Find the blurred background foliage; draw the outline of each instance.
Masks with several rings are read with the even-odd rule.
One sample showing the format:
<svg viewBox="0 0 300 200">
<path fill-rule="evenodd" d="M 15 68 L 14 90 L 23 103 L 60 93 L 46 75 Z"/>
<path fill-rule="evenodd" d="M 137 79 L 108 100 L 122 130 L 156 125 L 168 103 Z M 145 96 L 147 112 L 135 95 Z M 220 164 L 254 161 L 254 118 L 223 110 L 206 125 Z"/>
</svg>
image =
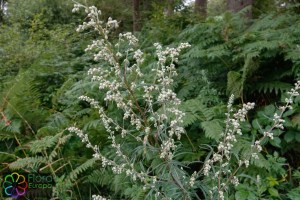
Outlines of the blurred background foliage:
<svg viewBox="0 0 300 200">
<path fill-rule="evenodd" d="M 94 5 L 102 10 L 104 20 L 110 16 L 120 21 L 120 28 L 114 37 L 120 32 L 134 31 L 140 41 L 140 47 L 146 54 L 145 68 L 152 68 L 156 62 L 150 55 L 154 53 L 153 42 L 159 42 L 167 46 L 173 46 L 181 42 L 188 42 L 193 46 L 182 55 L 177 67 L 179 73 L 174 89 L 183 102 L 181 109 L 187 113 L 184 123 L 188 135 L 182 138 L 182 152 L 190 153 L 177 159 L 181 161 L 203 161 L 210 150 L 202 148 L 204 144 L 211 146 L 215 145 L 222 131 L 227 98 L 232 93 L 236 98 L 235 103 L 237 107 L 242 103 L 250 101 L 257 103 L 256 112 L 250 113 L 244 127 L 244 134 L 235 148 L 240 152 L 247 151 L 242 147 L 260 133 L 258 124 L 267 124 L 269 114 L 275 111 L 274 103 L 284 99 L 286 91 L 290 89 L 295 81 L 300 79 L 300 8 L 298 0 L 243 0 L 247 7 L 239 7 L 233 12 L 229 9 L 233 1 L 213 0 L 186 3 L 180 0 L 84 0 L 80 0 L 82 4 Z M 90 134 L 91 140 L 96 142 L 109 155 L 109 151 L 106 133 L 97 116 L 97 112 L 91 109 L 89 105 L 76 99 L 82 94 L 95 96 L 101 99 L 102 95 L 85 76 L 86 69 L 98 65 L 84 49 L 96 35 L 91 32 L 75 33 L 76 26 L 84 19 L 84 14 L 75 14 L 71 13 L 73 1 L 49 0 L 0 0 L 0 6 L 0 134 L 0 173 L 14 169 L 26 171 L 51 173 L 56 179 L 56 189 L 54 195 L 62 199 L 86 199 L 95 193 L 109 196 L 113 199 L 145 199 L 145 193 L 139 183 L 133 183 L 123 174 L 115 175 L 109 170 L 102 169 L 101 164 L 92 159 L 92 153 L 75 137 L 63 130 L 74 123 Z M 300 97 L 295 101 L 294 110 L 285 114 L 286 130 L 277 133 L 275 141 L 266 141 L 261 160 L 246 171 L 253 177 L 245 177 L 242 183 L 229 198 L 244 199 L 299 199 L 300 194 L 299 179 L 300 154 L 299 150 L 300 140 Z M 190 164 L 190 172 L 200 169 L 202 165 L 197 162 Z M 257 173 L 262 177 L 261 185 L 252 185 Z M 112 108 L 106 108 L 113 114 L 118 115 L 117 111 Z M 203 195 L 203 191 L 199 189 L 199 196 Z"/>
</svg>

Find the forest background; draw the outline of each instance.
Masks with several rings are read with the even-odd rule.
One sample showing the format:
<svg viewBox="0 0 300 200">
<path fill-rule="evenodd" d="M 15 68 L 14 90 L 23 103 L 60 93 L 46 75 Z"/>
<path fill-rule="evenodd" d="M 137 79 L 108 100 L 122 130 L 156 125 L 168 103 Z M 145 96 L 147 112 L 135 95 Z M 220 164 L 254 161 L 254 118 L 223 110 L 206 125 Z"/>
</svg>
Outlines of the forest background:
<svg viewBox="0 0 300 200">
<path fill-rule="evenodd" d="M 242 124 L 243 134 L 235 145 L 235 151 L 242 155 L 247 150 L 243 149 L 252 139 L 262 134 L 260 125 L 267 125 L 278 106 L 279 102 L 286 98 L 286 93 L 300 77 L 300 0 L 243 0 L 239 1 L 201 0 L 187 4 L 180 0 L 88 0 L 78 2 L 101 9 L 103 19 L 111 17 L 120 23 L 120 28 L 110 36 L 112 40 L 116 39 L 119 33 L 132 31 L 140 42 L 140 47 L 148 58 L 144 64 L 144 68 L 152 68 L 157 60 L 150 56 L 155 50 L 152 44 L 158 42 L 165 46 L 173 46 L 186 41 L 192 46 L 183 52 L 176 67 L 179 76 L 175 79 L 174 90 L 182 103 L 180 109 L 186 113 L 183 122 L 186 132 L 180 140 L 181 152 L 189 152 L 175 158 L 181 162 L 190 162 L 188 172 L 191 176 L 193 171 L 201 169 L 204 161 L 211 151 L 203 146 L 215 147 L 221 136 L 224 125 L 227 100 L 231 94 L 235 95 L 234 106 L 238 107 L 245 102 L 255 102 L 256 108 L 247 115 L 247 121 Z M 110 146 L 105 129 L 99 119 L 98 114 L 89 104 L 77 98 L 81 95 L 92 95 L 100 99 L 104 96 L 95 88 L 85 74 L 88 69 L 100 65 L 93 60 L 92 54 L 84 51 L 87 46 L 98 35 L 89 31 L 79 34 L 75 30 L 85 17 L 83 13 L 79 14 L 71 13 L 74 2 L 57 0 L 0 0 L 0 165 L 0 173 L 10 170 L 51 173 L 56 179 L 56 189 L 52 196 L 61 199 L 91 199 L 93 194 L 99 194 L 114 199 L 145 199 L 149 197 L 142 184 L 131 180 L 123 173 L 115 175 L 110 169 L 104 168 L 92 157 L 93 153 L 74 135 L 64 130 L 75 124 L 89 134 L 90 140 L 97 144 L 105 154 L 110 155 Z M 227 199 L 300 199 L 300 148 L 300 98 L 297 96 L 292 109 L 283 115 L 285 129 L 275 131 L 273 140 L 265 140 L 259 161 L 252 162 L 250 167 L 243 170 L 239 186 L 232 186 L 227 195 Z M 194 189 L 199 198 L 205 198 L 210 186 L 205 184 L 204 178 L 198 178 L 198 189 Z M 106 106 L 107 113 L 117 116 L 121 113 L 113 106 Z M 260 178 L 260 185 L 254 184 L 258 174 Z M 146 165 L 158 165 L 145 161 Z"/>
</svg>

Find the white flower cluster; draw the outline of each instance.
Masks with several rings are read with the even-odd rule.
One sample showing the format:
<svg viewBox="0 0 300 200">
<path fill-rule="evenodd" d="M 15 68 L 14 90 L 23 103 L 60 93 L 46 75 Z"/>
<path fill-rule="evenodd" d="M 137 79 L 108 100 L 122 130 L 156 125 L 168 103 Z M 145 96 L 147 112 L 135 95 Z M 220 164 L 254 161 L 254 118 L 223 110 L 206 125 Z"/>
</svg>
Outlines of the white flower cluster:
<svg viewBox="0 0 300 200">
<path fill-rule="evenodd" d="M 234 175 L 231 181 L 234 186 L 238 186 L 239 185 L 239 181 L 237 177 L 235 176 Z"/>
<path fill-rule="evenodd" d="M 154 188 L 160 178 L 153 175 L 147 170 L 136 170 L 137 163 L 129 157 L 122 144 L 122 140 L 129 137 L 135 139 L 144 150 L 145 153 L 150 150 L 158 153 L 158 156 L 166 161 L 173 160 L 173 153 L 176 149 L 175 138 L 180 140 L 181 136 L 185 131 L 182 126 L 184 113 L 178 109 L 181 102 L 172 88 L 173 79 L 177 74 L 174 62 L 178 62 L 178 57 L 181 51 L 191 45 L 184 43 L 175 48 L 168 47 L 164 49 L 160 44 L 154 44 L 158 60 L 156 69 L 153 69 L 153 75 L 154 79 L 145 81 L 143 77 L 143 65 L 145 57 L 141 49 L 138 48 L 138 39 L 131 33 L 120 33 L 117 43 L 111 43 L 109 40 L 109 34 L 112 29 L 118 28 L 118 22 L 109 17 L 106 23 L 100 20 L 101 11 L 94 7 L 86 7 L 80 4 L 75 4 L 72 12 L 77 12 L 80 8 L 84 8 L 87 15 L 86 21 L 77 28 L 77 31 L 82 31 L 88 29 L 93 29 L 99 34 L 100 38 L 94 41 L 84 50 L 93 52 L 95 61 L 99 61 L 105 65 L 89 69 L 88 74 L 95 83 L 99 85 L 99 90 L 104 93 L 104 97 L 101 101 L 112 104 L 118 108 L 123 114 L 121 119 L 112 118 L 99 101 L 87 96 L 80 96 L 79 99 L 87 102 L 94 108 L 98 110 L 100 119 L 105 128 L 113 150 L 115 159 L 109 160 L 101 154 L 97 145 L 93 146 L 89 140 L 87 135 L 78 129 L 73 127 L 69 128 L 68 130 L 77 134 L 88 147 L 93 149 L 95 153 L 94 157 L 99 158 L 102 162 L 103 167 L 110 167 L 114 173 L 118 174 L 123 173 L 131 177 L 134 181 L 138 179 L 145 183 L 145 188 Z M 194 173 L 190 180 L 190 185 L 194 184 L 196 176 Z"/>
<path fill-rule="evenodd" d="M 136 46 L 138 45 L 138 39 L 130 32 L 126 32 L 128 33 L 120 33 L 119 36 L 119 41 L 123 41 L 125 40 L 127 41 L 129 45 Z M 121 43 L 117 43 L 117 46 L 121 45 L 119 44 Z M 134 49 L 128 49 L 132 51 Z"/>
<path fill-rule="evenodd" d="M 87 144 L 86 146 L 87 148 L 91 148 L 95 151 L 94 152 L 98 153 L 99 151 L 99 149 L 97 145 L 95 145 L 93 146 L 89 140 L 88 135 L 83 133 L 83 131 L 75 127 L 70 127 L 66 129 L 70 132 L 76 133 L 75 134 L 79 137 L 79 139 L 80 137 L 82 142 Z"/>
<path fill-rule="evenodd" d="M 176 48 L 166 48 L 164 51 L 162 47 L 159 43 L 155 43 L 154 45 L 156 48 L 156 53 L 158 57 L 158 67 L 157 69 L 153 69 L 154 72 L 155 70 L 158 77 L 158 82 L 164 86 L 168 86 L 172 84 L 173 83 L 173 79 L 172 78 L 177 75 L 177 74 L 174 63 L 178 61 L 178 57 L 181 51 L 185 48 L 187 48 L 191 46 L 187 43 L 182 43 Z M 170 64 L 168 65 L 167 66 L 168 57 L 170 60 Z"/>
<path fill-rule="evenodd" d="M 233 111 L 232 107 L 234 96 L 232 95 L 229 100 L 229 102 L 227 106 L 228 110 L 228 111 L 225 115 L 227 116 L 226 123 L 226 127 L 225 131 L 222 135 L 224 140 L 220 142 L 218 146 L 218 152 L 223 156 L 214 162 L 216 162 L 223 159 L 225 156 L 228 161 L 230 158 L 231 154 L 231 150 L 233 146 L 233 142 L 234 143 L 237 141 L 236 136 L 236 134 L 240 135 L 242 134 L 240 126 L 240 122 L 246 121 L 245 120 L 245 118 L 249 110 L 253 109 L 255 104 L 251 103 L 243 104 L 243 107 L 237 111 L 237 112 L 232 115 L 232 111 Z"/>
<path fill-rule="evenodd" d="M 224 192 L 228 186 L 226 184 L 230 182 L 235 186 L 239 185 L 239 180 L 236 175 L 238 171 L 242 166 L 249 167 L 251 158 L 255 159 L 259 159 L 259 155 L 258 153 L 262 151 L 262 142 L 265 138 L 274 139 L 274 134 L 272 131 L 276 128 L 280 129 L 284 129 L 284 124 L 282 124 L 286 121 L 282 118 L 284 112 L 288 109 L 292 109 L 291 105 L 294 101 L 295 97 L 299 96 L 300 82 L 299 80 L 292 89 L 287 93 L 289 97 L 285 99 L 286 105 L 279 107 L 279 113 L 275 112 L 272 119 L 273 123 L 271 127 L 267 130 L 263 131 L 263 136 L 259 139 L 254 141 L 254 142 L 251 146 L 252 150 L 248 157 L 243 160 L 238 160 L 238 165 L 235 170 L 225 169 L 229 164 L 229 160 L 231 159 L 233 143 L 237 141 L 236 134 L 242 134 L 240 126 L 240 122 L 245 121 L 245 118 L 248 111 L 254 107 L 253 103 L 244 104 L 242 109 L 238 110 L 235 114 L 231 114 L 233 111 L 232 106 L 234 98 L 233 95 L 229 98 L 229 101 L 227 107 L 228 111 L 226 114 L 227 118 L 226 123 L 226 128 L 223 134 L 223 140 L 220 141 L 218 145 L 218 151 L 212 154 L 212 158 L 206 160 L 203 167 L 203 174 L 206 176 L 210 176 L 217 180 L 217 185 L 210 192 L 212 199 L 217 195 L 219 199 L 224 199 Z M 259 185 L 260 179 L 259 174 L 257 177 L 257 182 Z M 210 172 L 214 169 L 213 173 Z"/>
<path fill-rule="evenodd" d="M 172 160 L 173 154 L 172 155 L 172 150 L 175 150 L 176 146 L 174 143 L 174 139 L 170 138 L 167 140 L 163 141 L 161 145 L 161 149 L 160 158 L 166 158 L 170 160 Z"/>
<path fill-rule="evenodd" d="M 273 117 L 274 124 L 275 128 L 276 128 L 284 129 L 283 122 L 284 124 L 285 120 L 281 119 L 281 115 L 280 117 L 276 112 Z"/>
<path fill-rule="evenodd" d="M 78 26 L 79 27 L 75 30 L 78 32 L 80 32 L 87 29 L 92 27 L 96 29 L 94 30 L 97 30 L 96 25 L 98 23 L 102 24 L 103 22 L 99 20 L 98 16 L 101 15 L 101 11 L 98 10 L 95 6 L 87 7 L 80 4 L 75 4 L 73 10 L 71 11 L 75 12 L 79 11 L 80 8 L 84 8 L 86 13 L 88 13 L 89 22 L 83 22 L 83 24 Z"/>
<path fill-rule="evenodd" d="M 82 5 L 78 4 L 74 4 L 74 6 L 72 10 L 73 13 L 75 13 L 79 11 L 80 10 L 80 6 Z"/>
<path fill-rule="evenodd" d="M 197 173 L 195 170 L 194 172 L 190 178 L 189 184 L 192 188 L 194 186 L 197 174 Z"/>
<path fill-rule="evenodd" d="M 120 150 L 120 145 L 116 143 L 114 137 L 112 140 L 112 146 L 116 148 L 117 150 L 117 155 L 124 158 L 126 161 L 126 163 L 119 164 L 114 161 L 108 159 L 101 154 L 97 145 L 92 145 L 88 138 L 87 134 L 84 134 L 83 131 L 75 127 L 68 127 L 67 130 L 74 133 L 83 140 L 82 141 L 82 142 L 87 144 L 86 147 L 91 149 L 95 152 L 93 156 L 94 157 L 102 161 L 102 167 L 111 166 L 112 171 L 117 174 L 119 174 L 125 171 L 127 175 L 132 177 L 134 181 L 138 178 L 142 181 L 144 181 L 147 174 L 146 174 L 142 172 L 140 173 L 135 170 L 133 166 L 128 160 L 126 156 L 124 156 Z"/>
<path fill-rule="evenodd" d="M 93 29 L 99 33 L 103 38 L 103 39 L 95 41 L 84 50 L 88 51 L 93 50 L 97 50 L 98 52 L 94 54 L 94 61 L 98 61 L 102 59 L 110 63 L 111 64 L 115 64 L 116 62 L 116 58 L 113 54 L 112 52 L 112 48 L 111 44 L 107 41 L 110 30 L 118 28 L 119 26 L 118 22 L 110 17 L 108 19 L 104 27 L 103 24 L 104 22 L 100 20 L 101 11 L 96 8 L 95 6 L 87 7 L 80 4 L 75 4 L 73 10 L 71 11 L 76 12 L 81 8 L 84 8 L 87 15 L 88 22 L 83 22 L 83 24 L 78 26 L 77 30 L 75 31 L 80 32 L 90 28 Z"/>
<path fill-rule="evenodd" d="M 232 149 L 234 145 L 237 141 L 237 136 L 242 134 L 241 126 L 241 122 L 245 121 L 248 111 L 254 108 L 255 104 L 251 103 L 243 104 L 243 107 L 234 113 L 232 107 L 234 99 L 234 95 L 231 95 L 228 102 L 227 107 L 227 113 L 224 114 L 227 116 L 226 122 L 226 126 L 225 130 L 222 134 L 222 139 L 219 143 L 217 147 L 217 152 L 212 153 L 212 157 L 206 160 L 203 167 L 203 174 L 208 177 L 210 176 L 217 180 L 217 185 L 218 185 L 215 189 L 211 191 L 211 196 L 215 192 L 217 192 L 218 199 L 224 199 L 224 192 L 228 187 L 227 183 L 231 183 L 236 186 L 239 184 L 239 179 L 235 176 L 235 172 L 232 172 L 229 164 L 231 160 L 232 153 Z M 239 167 L 245 164 L 245 168 L 249 166 L 249 160 L 238 160 Z M 213 168 L 215 172 L 211 172 Z"/>
<path fill-rule="evenodd" d="M 107 28 L 110 29 L 117 29 L 119 26 L 118 22 L 116 21 L 118 20 L 114 20 L 110 17 L 109 16 L 107 23 Z"/>
<path fill-rule="evenodd" d="M 220 190 L 219 193 L 219 198 L 218 199 L 222 200 L 226 199 L 224 197 L 224 192 Z"/>
<path fill-rule="evenodd" d="M 79 99 L 87 102 L 91 104 L 93 107 L 98 108 L 99 108 L 99 102 L 92 98 L 85 96 L 84 97 L 83 95 L 79 97 Z"/>
<path fill-rule="evenodd" d="M 108 198 L 106 198 L 99 195 L 92 195 L 92 199 L 95 200 L 111 200 Z"/>
<path fill-rule="evenodd" d="M 166 63 L 168 55 L 172 60 L 173 58 L 173 62 L 177 62 L 178 61 L 178 57 L 180 53 L 180 51 L 191 46 L 190 44 L 186 43 L 182 43 L 176 48 L 170 48 L 168 47 L 164 50 L 162 50 L 162 46 L 158 43 L 155 43 L 154 45 L 156 48 L 157 54 L 159 61 L 161 64 L 165 64 L 165 61 Z"/>
<path fill-rule="evenodd" d="M 161 103 L 165 103 L 171 101 L 169 100 L 173 100 L 176 106 L 177 103 L 177 105 L 180 104 L 180 100 L 176 97 L 176 93 L 175 93 L 171 90 L 170 89 L 166 90 L 163 89 L 159 95 L 158 98 L 158 102 Z"/>
<path fill-rule="evenodd" d="M 264 134 L 265 137 L 269 137 L 272 141 L 273 139 L 273 133 L 271 132 L 265 131 Z"/>
<path fill-rule="evenodd" d="M 259 140 L 258 140 L 254 142 L 254 145 L 252 145 L 252 149 L 253 148 L 257 150 L 257 152 L 261 152 L 262 151 L 262 147 Z"/>
<path fill-rule="evenodd" d="M 290 96 L 289 97 L 285 99 L 285 105 L 279 107 L 279 115 L 276 111 L 272 118 L 273 124 L 270 129 L 263 132 L 263 137 L 258 140 L 256 140 L 252 146 L 252 152 L 253 150 L 252 156 L 253 158 L 258 159 L 258 157 L 257 153 L 262 151 L 262 148 L 261 143 L 263 139 L 268 138 L 272 140 L 274 139 L 274 134 L 272 131 L 276 128 L 278 128 L 282 130 L 284 129 L 284 124 L 282 124 L 286 121 L 283 119 L 282 120 L 283 113 L 288 109 L 292 109 L 292 105 L 290 105 L 294 102 L 294 98 L 300 95 L 299 94 L 298 90 L 300 89 L 300 81 L 297 81 L 292 89 L 288 92 L 286 93 Z"/>
<path fill-rule="evenodd" d="M 293 102 L 293 98 L 299 96 L 299 92 L 298 91 L 300 88 L 300 81 L 297 81 L 297 83 L 295 83 L 294 88 L 293 88 L 288 92 L 286 93 L 290 95 L 290 97 L 285 99 L 286 105 L 281 107 L 280 108 L 280 109 L 285 111 L 288 107 L 288 109 L 292 109 L 293 107 L 291 105 Z"/>
<path fill-rule="evenodd" d="M 139 49 L 135 51 L 134 54 L 133 58 L 135 59 L 138 65 L 142 64 L 144 61 L 143 56 L 143 52 Z"/>
</svg>

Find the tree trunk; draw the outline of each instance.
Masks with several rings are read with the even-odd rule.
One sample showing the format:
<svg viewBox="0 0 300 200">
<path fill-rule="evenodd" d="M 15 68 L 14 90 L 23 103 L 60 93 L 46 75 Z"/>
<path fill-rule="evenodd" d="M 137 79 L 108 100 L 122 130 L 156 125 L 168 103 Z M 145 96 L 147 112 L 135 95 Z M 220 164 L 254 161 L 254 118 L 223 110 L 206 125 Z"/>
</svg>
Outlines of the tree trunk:
<svg viewBox="0 0 300 200">
<path fill-rule="evenodd" d="M 167 11 L 166 15 L 169 17 L 173 15 L 174 13 L 174 0 L 168 0 Z"/>
<path fill-rule="evenodd" d="M 5 10 L 4 12 L 5 6 L 5 1 L 4 0 L 0 0 L 0 22 L 4 21 L 3 20 L 4 14 Z"/>
<path fill-rule="evenodd" d="M 195 0 L 195 4 L 194 11 L 196 14 L 199 14 L 205 17 L 206 17 L 207 13 L 207 0 Z"/>
<path fill-rule="evenodd" d="M 140 11 L 140 0 L 133 0 L 133 32 L 135 32 L 140 31 L 141 27 Z"/>
<path fill-rule="evenodd" d="M 252 5 L 253 1 L 251 0 L 227 0 L 227 8 L 228 10 L 234 12 L 232 13 L 236 13 L 238 12 L 244 8 L 250 5 Z M 252 10 L 253 9 L 249 10 L 246 14 L 247 17 L 251 18 L 252 16 Z"/>
</svg>

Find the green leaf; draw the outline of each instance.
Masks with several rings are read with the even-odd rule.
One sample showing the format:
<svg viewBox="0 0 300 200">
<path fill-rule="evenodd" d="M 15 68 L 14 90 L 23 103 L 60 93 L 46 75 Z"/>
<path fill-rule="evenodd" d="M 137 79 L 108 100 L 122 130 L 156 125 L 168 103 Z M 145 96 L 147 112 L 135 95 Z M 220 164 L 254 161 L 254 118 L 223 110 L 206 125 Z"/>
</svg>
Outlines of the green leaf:
<svg viewBox="0 0 300 200">
<path fill-rule="evenodd" d="M 269 188 L 268 191 L 270 195 L 275 197 L 279 197 L 279 195 L 278 190 L 277 190 L 274 188 Z"/>
<path fill-rule="evenodd" d="M 261 126 L 258 120 L 259 119 L 254 119 L 252 122 L 252 127 L 257 130 L 260 130 L 261 128 Z"/>
<path fill-rule="evenodd" d="M 299 142 L 300 142 L 300 133 L 297 133 L 295 136 L 296 141 Z"/>
<path fill-rule="evenodd" d="M 293 200 L 300 200 L 300 187 L 296 187 L 298 188 L 292 189 L 292 190 L 288 192 L 288 197 Z"/>
<path fill-rule="evenodd" d="M 281 147 L 281 139 L 279 137 L 275 137 L 271 140 L 269 140 L 271 144 L 272 145 L 276 147 L 282 148 Z"/>
<path fill-rule="evenodd" d="M 244 132 L 250 132 L 252 128 L 250 123 L 248 122 L 241 122 L 241 128 L 243 131 Z"/>
<path fill-rule="evenodd" d="M 290 116 L 295 113 L 295 110 L 293 109 L 289 110 L 288 109 L 285 113 L 284 111 L 283 118 Z"/>
<path fill-rule="evenodd" d="M 249 196 L 249 192 L 245 190 L 240 190 L 236 192 L 235 197 L 236 199 L 241 200 L 247 200 L 248 196 Z"/>
<path fill-rule="evenodd" d="M 264 168 L 269 170 L 270 168 L 270 162 L 267 160 L 266 159 L 261 153 L 258 153 L 258 155 L 259 159 L 254 159 L 254 165 L 256 165 L 258 167 Z"/>
<path fill-rule="evenodd" d="M 294 171 L 293 177 L 298 178 L 296 179 L 300 179 L 300 171 L 296 171 L 295 173 Z"/>
<path fill-rule="evenodd" d="M 287 131 L 284 136 L 284 140 L 288 143 L 289 143 L 295 139 L 295 133 L 292 131 Z"/>
<path fill-rule="evenodd" d="M 274 113 L 276 108 L 275 107 L 274 105 L 269 105 L 265 107 L 264 110 L 265 114 L 268 116 L 273 116 Z"/>
<path fill-rule="evenodd" d="M 251 192 L 251 194 L 250 192 L 247 200 L 256 200 L 259 198 L 254 194 L 256 193 Z"/>
<path fill-rule="evenodd" d="M 221 125 L 222 121 L 218 119 L 214 119 L 214 120 L 202 122 L 201 125 L 202 127 L 205 131 L 205 136 L 209 138 L 217 140 L 221 138 L 221 135 L 223 131 L 223 127 Z"/>
<path fill-rule="evenodd" d="M 292 122 L 289 122 L 293 124 L 290 126 L 292 126 L 299 129 L 300 127 L 300 113 L 299 113 L 297 114 L 296 114 L 292 116 L 290 121 Z M 284 125 L 285 125 L 286 128 L 286 124 L 287 120 L 285 118 L 286 121 Z M 287 119 L 289 119 L 288 117 Z"/>
<path fill-rule="evenodd" d="M 267 179 L 269 182 L 269 186 L 274 187 L 272 186 L 279 185 L 279 183 L 276 178 L 272 177 L 267 177 Z"/>
<path fill-rule="evenodd" d="M 15 160 L 16 160 L 17 156 L 14 154 L 9 153 L 5 152 L 1 152 L 0 150 L 0 163 L 11 162 Z"/>
<path fill-rule="evenodd" d="M 227 74 L 228 81 L 227 84 L 227 93 L 229 94 L 233 94 L 235 97 L 236 98 L 240 97 L 242 92 L 242 81 L 241 83 L 242 78 L 241 74 L 239 72 L 231 71 Z"/>
</svg>

